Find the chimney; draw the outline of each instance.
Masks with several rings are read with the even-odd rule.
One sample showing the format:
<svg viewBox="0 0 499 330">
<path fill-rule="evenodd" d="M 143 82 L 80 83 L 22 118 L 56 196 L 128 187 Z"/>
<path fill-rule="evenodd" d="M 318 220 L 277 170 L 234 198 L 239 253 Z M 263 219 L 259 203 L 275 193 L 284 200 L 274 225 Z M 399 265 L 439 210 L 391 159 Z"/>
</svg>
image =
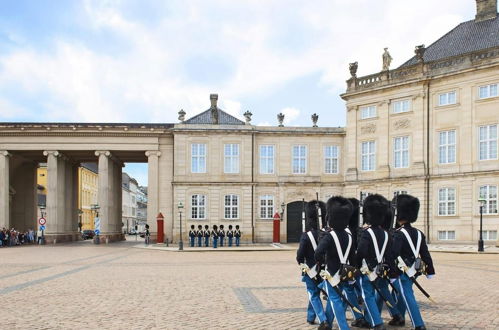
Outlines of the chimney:
<svg viewBox="0 0 499 330">
<path fill-rule="evenodd" d="M 497 15 L 497 0 L 476 0 L 476 6 L 477 10 L 475 20 L 477 22 L 484 21 L 486 20 L 495 18 Z"/>
<path fill-rule="evenodd" d="M 212 109 L 216 109 L 217 107 L 218 94 L 210 94 L 211 107 Z"/>
</svg>

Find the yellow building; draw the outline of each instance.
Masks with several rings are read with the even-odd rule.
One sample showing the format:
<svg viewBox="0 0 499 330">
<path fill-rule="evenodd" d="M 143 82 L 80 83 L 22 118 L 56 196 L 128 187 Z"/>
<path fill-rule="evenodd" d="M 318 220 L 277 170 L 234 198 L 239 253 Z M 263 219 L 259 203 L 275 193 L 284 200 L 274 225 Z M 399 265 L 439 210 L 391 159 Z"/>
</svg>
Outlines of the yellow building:
<svg viewBox="0 0 499 330">
<path fill-rule="evenodd" d="M 91 204 L 97 204 L 98 181 L 97 164 L 91 163 L 83 163 L 81 167 L 78 168 L 78 209 L 82 212 L 79 212 L 79 222 L 81 222 L 81 230 L 94 229 L 93 217 L 91 209 Z"/>
</svg>

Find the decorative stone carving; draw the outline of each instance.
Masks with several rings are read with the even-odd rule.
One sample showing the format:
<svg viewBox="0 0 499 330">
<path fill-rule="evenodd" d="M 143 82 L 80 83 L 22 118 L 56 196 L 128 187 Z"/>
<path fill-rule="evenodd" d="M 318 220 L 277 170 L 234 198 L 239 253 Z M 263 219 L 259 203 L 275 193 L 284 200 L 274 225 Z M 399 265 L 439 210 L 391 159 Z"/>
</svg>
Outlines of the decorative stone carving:
<svg viewBox="0 0 499 330">
<path fill-rule="evenodd" d="M 423 57 L 426 49 L 424 43 L 423 45 L 419 45 L 415 47 L 415 51 L 416 57 L 418 61 L 420 63 L 424 61 L 424 59 Z"/>
<path fill-rule="evenodd" d="M 392 58 L 389 52 L 388 53 L 388 48 L 384 48 L 384 52 L 382 56 L 382 71 L 388 71 L 392 60 Z"/>
<path fill-rule="evenodd" d="M 251 121 L 252 113 L 250 111 L 246 111 L 243 115 L 244 115 L 246 123 L 247 124 L 249 125 Z"/>
<path fill-rule="evenodd" d="M 178 113 L 178 120 L 183 123 L 185 121 L 185 117 L 186 113 L 182 108 Z"/>
<path fill-rule="evenodd" d="M 285 126 L 283 124 L 283 123 L 285 116 L 283 113 L 279 113 L 277 116 L 277 117 L 279 124 L 278 126 L 281 127 Z"/>
<path fill-rule="evenodd" d="M 317 124 L 319 117 L 315 112 L 314 114 L 312 114 L 311 118 L 313 123 L 313 127 L 318 127 Z"/>
<path fill-rule="evenodd" d="M 376 132 L 376 125 L 372 123 L 370 124 L 368 124 L 361 127 L 361 134 L 372 134 Z"/>
<path fill-rule="evenodd" d="M 352 62 L 354 63 L 349 63 L 349 69 L 351 76 L 352 77 L 356 77 L 356 73 L 358 68 L 358 62 Z"/>
<path fill-rule="evenodd" d="M 394 123 L 394 128 L 395 130 L 409 128 L 410 126 L 410 120 L 408 119 L 400 119 Z"/>
</svg>

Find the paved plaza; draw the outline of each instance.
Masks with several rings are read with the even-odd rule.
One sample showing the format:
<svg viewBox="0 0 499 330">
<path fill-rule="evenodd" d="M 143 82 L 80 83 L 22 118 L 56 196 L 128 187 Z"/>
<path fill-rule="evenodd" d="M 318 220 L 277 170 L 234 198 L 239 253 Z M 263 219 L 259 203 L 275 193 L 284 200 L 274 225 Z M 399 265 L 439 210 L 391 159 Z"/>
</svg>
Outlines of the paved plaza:
<svg viewBox="0 0 499 330">
<path fill-rule="evenodd" d="M 315 329 L 305 322 L 306 293 L 295 260 L 296 251 L 282 250 L 231 252 L 192 252 L 188 253 L 134 248 L 135 240 L 115 244 L 95 246 L 89 242 L 50 246 L 26 246 L 0 249 L 0 298 L 2 302 L 1 329 L 241 329 Z M 433 280 L 420 279 L 421 283 L 437 301 L 438 305 L 432 305 L 418 293 L 423 315 L 429 329 L 499 329 L 499 254 L 478 255 L 472 254 L 434 253 L 437 276 Z"/>
</svg>

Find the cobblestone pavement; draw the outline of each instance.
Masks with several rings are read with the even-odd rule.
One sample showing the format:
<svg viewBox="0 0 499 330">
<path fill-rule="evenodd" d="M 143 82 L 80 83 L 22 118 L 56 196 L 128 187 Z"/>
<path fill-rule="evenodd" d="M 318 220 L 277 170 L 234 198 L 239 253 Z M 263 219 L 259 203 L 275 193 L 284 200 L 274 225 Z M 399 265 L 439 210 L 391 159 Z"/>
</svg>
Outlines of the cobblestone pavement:
<svg viewBox="0 0 499 330">
<path fill-rule="evenodd" d="M 132 248 L 134 241 L 97 246 L 87 242 L 53 246 L 28 246 L 0 249 L 0 269 L 1 329 L 264 329 L 315 329 L 305 322 L 306 293 L 300 278 L 294 251 L 266 251 L 235 253 L 226 252 L 208 253 L 180 253 Z M 438 305 L 432 305 L 418 293 L 423 315 L 429 329 L 499 329 L 499 255 L 434 253 L 437 275 L 433 280 L 421 279 L 421 283 L 437 301 Z"/>
</svg>

